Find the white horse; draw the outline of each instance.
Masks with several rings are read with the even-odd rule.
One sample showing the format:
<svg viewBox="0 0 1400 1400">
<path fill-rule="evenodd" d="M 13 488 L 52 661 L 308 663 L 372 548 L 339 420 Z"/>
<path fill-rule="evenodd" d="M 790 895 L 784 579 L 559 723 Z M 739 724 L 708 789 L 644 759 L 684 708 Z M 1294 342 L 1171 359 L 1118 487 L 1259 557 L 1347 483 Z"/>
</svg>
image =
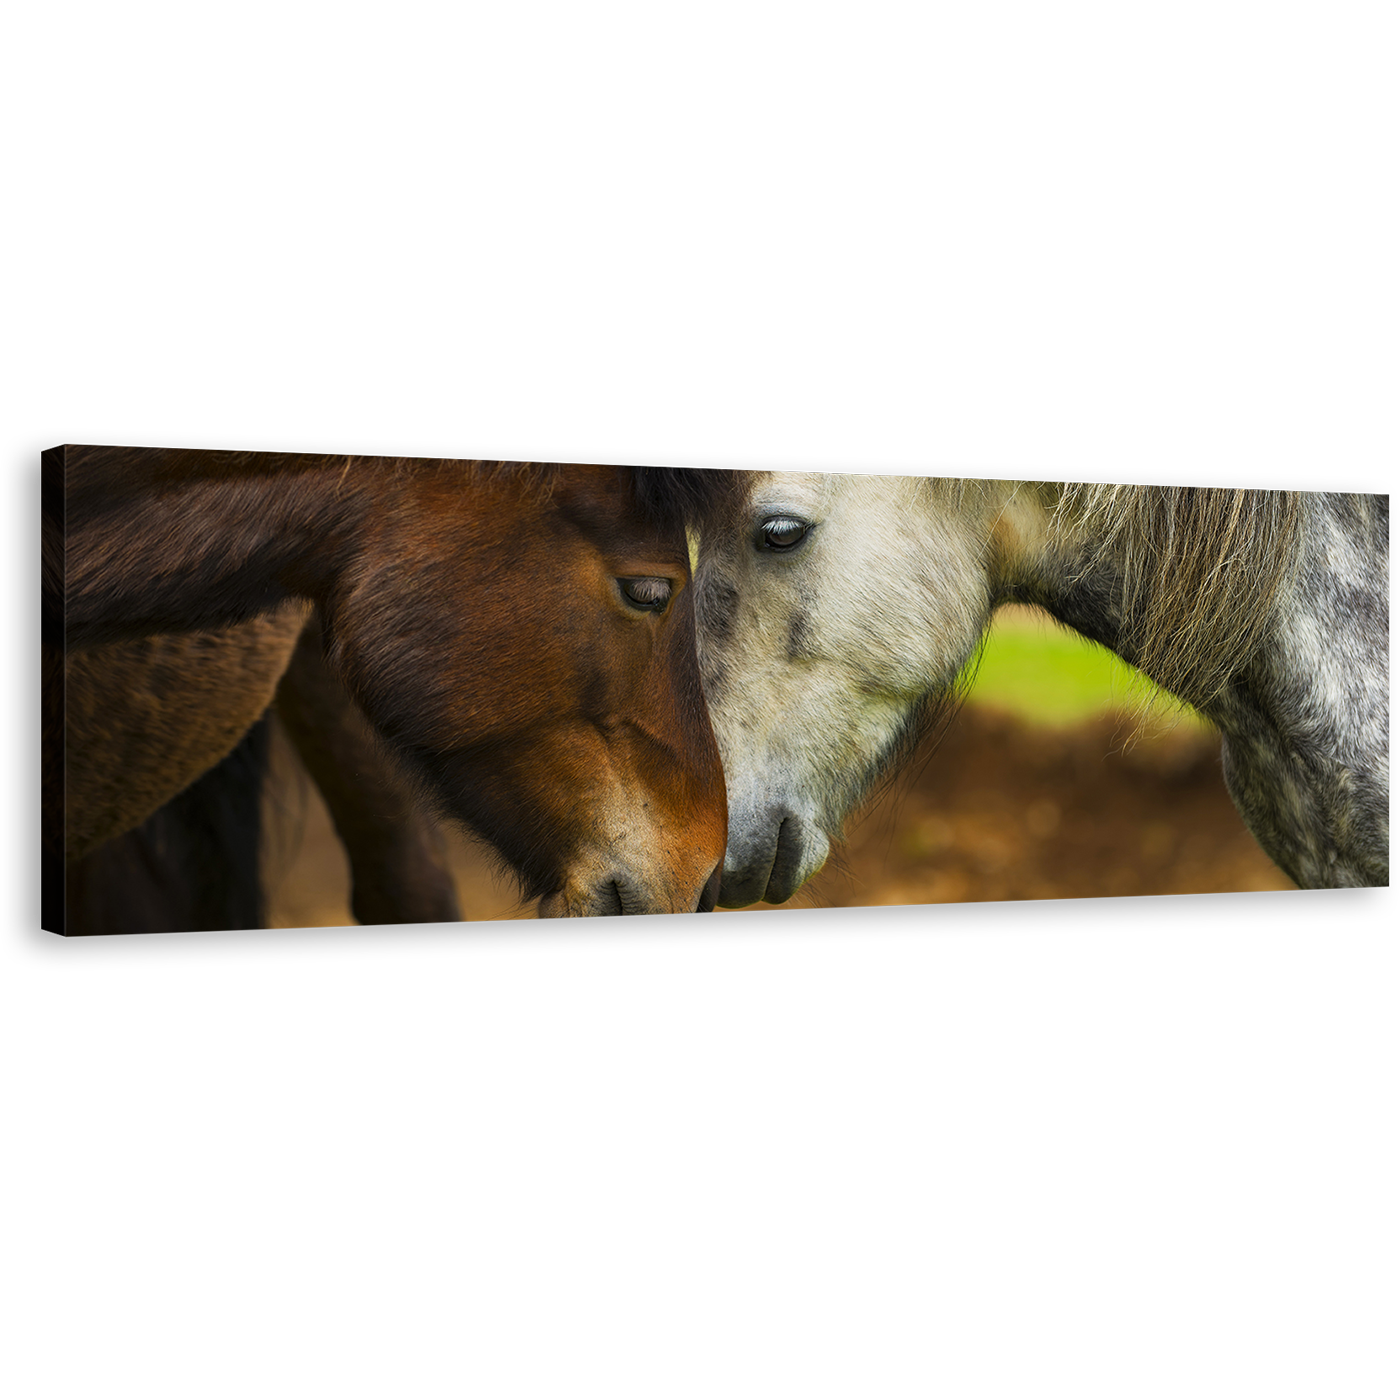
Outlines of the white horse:
<svg viewBox="0 0 1400 1400">
<path fill-rule="evenodd" d="M 1038 603 L 1063 623 L 1114 651 L 1212 720 L 1222 732 L 1225 780 L 1243 819 L 1267 853 L 1302 887 L 1388 884 L 1388 496 L 1377 496 L 753 472 L 736 498 L 695 537 L 698 640 L 706 693 L 726 772 L 731 821 L 720 903 L 783 902 L 820 868 L 852 808 L 910 752 L 976 650 L 996 606 L 1010 602 Z"/>
</svg>

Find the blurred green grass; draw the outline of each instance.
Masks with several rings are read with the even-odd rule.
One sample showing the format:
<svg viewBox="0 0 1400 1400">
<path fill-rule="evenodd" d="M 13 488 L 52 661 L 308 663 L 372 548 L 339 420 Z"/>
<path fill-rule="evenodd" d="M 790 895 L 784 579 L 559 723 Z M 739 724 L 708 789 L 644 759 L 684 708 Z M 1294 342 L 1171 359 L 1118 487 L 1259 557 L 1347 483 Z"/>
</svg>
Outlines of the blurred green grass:
<svg viewBox="0 0 1400 1400">
<path fill-rule="evenodd" d="M 1029 722 L 1054 726 L 1073 725 L 1108 713 L 1142 713 L 1153 727 L 1178 723 L 1207 726 L 1194 710 L 1155 690 L 1138 671 L 1104 648 L 1063 627 L 1039 609 L 1016 607 L 998 611 L 980 658 L 969 665 L 968 674 L 974 676 L 967 702 L 1009 711 Z"/>
</svg>

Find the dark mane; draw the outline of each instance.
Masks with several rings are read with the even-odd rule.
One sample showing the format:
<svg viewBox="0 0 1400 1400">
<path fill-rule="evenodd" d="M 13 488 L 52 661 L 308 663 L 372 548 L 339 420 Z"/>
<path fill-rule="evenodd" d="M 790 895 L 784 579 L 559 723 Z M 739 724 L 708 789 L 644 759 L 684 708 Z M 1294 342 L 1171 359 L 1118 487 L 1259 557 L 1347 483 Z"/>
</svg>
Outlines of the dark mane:
<svg viewBox="0 0 1400 1400">
<path fill-rule="evenodd" d="M 635 466 L 622 468 L 631 481 L 633 501 L 649 526 L 667 531 L 698 528 L 730 509 L 743 495 L 746 473 L 736 470 Z M 473 477 L 499 480 L 508 479 L 547 496 L 558 473 L 577 466 L 571 463 L 473 460 L 456 462 L 450 460 L 392 459 L 402 469 L 461 466 Z"/>
<path fill-rule="evenodd" d="M 716 518 L 736 504 L 746 488 L 745 479 L 749 474 L 735 470 L 658 467 L 633 467 L 632 472 L 635 500 L 649 522 L 664 528 L 698 527 Z"/>
<path fill-rule="evenodd" d="M 70 447 L 68 461 L 81 472 L 110 470 L 137 461 L 154 464 L 174 476 L 271 475 L 288 471 L 351 473 L 359 466 L 371 464 L 393 473 L 459 469 L 467 480 L 512 480 L 531 493 L 548 494 L 558 473 L 576 464 L 565 463 L 437 458 L 188 449 L 105 447 Z M 636 466 L 625 468 L 632 481 L 634 501 L 649 525 L 669 530 L 700 526 L 732 506 L 742 495 L 745 473 L 733 470 Z M 81 486 L 81 481 L 69 480 L 70 489 Z"/>
<path fill-rule="evenodd" d="M 737 470 L 634 466 L 623 468 L 631 480 L 633 501 L 649 526 L 668 531 L 700 527 L 723 514 L 743 496 L 746 473 Z M 496 478 L 511 477 L 525 481 L 547 494 L 555 474 L 577 464 L 495 461 L 471 461 L 460 463 L 475 475 Z M 412 459 L 400 459 L 405 466 L 419 465 Z"/>
</svg>

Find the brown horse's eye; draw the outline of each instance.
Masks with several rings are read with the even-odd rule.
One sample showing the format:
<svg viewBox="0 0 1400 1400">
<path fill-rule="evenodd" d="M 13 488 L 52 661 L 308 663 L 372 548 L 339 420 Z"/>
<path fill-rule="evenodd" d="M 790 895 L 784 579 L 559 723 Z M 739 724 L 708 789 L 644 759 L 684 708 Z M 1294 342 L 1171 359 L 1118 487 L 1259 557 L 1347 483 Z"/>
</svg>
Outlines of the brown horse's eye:
<svg viewBox="0 0 1400 1400">
<path fill-rule="evenodd" d="M 663 611 L 669 601 L 672 593 L 671 580 L 655 577 L 618 579 L 619 585 L 624 598 L 631 607 L 646 611 Z"/>
</svg>

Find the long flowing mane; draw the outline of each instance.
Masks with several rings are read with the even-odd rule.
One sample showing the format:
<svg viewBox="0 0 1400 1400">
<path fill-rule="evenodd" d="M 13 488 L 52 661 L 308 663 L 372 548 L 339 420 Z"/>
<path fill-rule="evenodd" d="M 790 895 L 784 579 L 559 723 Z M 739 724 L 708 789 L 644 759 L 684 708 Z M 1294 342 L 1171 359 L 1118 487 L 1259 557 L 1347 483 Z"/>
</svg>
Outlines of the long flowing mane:
<svg viewBox="0 0 1400 1400">
<path fill-rule="evenodd" d="M 1199 708 L 1220 694 L 1242 662 L 1256 650 L 1286 583 L 1300 558 L 1302 492 L 1072 483 L 1023 482 L 1018 489 L 1030 491 L 1049 507 L 1051 533 L 1078 576 L 1111 575 L 1119 580 L 1110 602 L 1122 625 L 1121 638 L 1138 668 L 1167 690 Z M 930 478 L 924 487 L 944 510 L 978 513 L 1005 491 L 1008 483 L 973 479 Z"/>
<path fill-rule="evenodd" d="M 1244 658 L 1254 653 L 1299 555 L 1301 496 L 1298 492 L 1064 483 L 1055 502 L 1055 525 L 1085 549 L 1090 567 L 1110 557 L 1121 572 L 1121 615 L 1139 667 L 1158 683 L 1196 706 L 1206 705 L 1224 689 Z"/>
</svg>

